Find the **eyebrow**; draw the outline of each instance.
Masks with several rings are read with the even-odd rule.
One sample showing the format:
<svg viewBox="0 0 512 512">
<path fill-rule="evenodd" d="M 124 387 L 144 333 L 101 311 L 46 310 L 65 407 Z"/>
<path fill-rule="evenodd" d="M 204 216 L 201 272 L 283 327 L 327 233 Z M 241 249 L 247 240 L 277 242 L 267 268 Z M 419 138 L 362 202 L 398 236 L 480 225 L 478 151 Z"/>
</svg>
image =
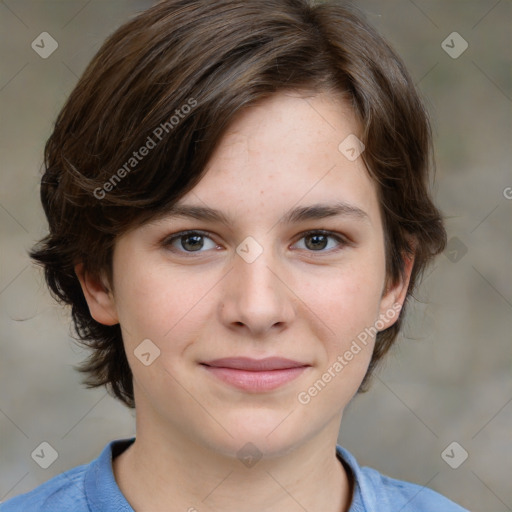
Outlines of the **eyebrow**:
<svg viewBox="0 0 512 512">
<path fill-rule="evenodd" d="M 358 207 L 344 202 L 336 202 L 328 204 L 315 204 L 307 206 L 302 206 L 293 208 L 284 214 L 278 222 L 278 224 L 289 224 L 301 222 L 308 220 L 318 220 L 331 217 L 340 216 L 353 218 L 359 220 L 370 222 L 370 218 L 366 212 Z M 163 216 L 167 218 L 179 217 L 192 218 L 199 220 L 217 222 L 230 226 L 234 223 L 231 218 L 225 215 L 222 211 L 208 207 L 180 204 L 176 204 L 169 209 Z"/>
</svg>

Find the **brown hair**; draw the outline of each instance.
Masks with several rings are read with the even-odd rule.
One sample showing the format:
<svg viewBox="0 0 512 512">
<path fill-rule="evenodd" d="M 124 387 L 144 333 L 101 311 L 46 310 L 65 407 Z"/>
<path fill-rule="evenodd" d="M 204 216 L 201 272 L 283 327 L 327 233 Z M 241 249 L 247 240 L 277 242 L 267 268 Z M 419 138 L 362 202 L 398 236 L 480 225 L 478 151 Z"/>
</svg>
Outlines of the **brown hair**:
<svg viewBox="0 0 512 512">
<path fill-rule="evenodd" d="M 132 376 L 123 347 L 120 326 L 104 326 L 92 318 L 73 267 L 79 262 L 95 276 L 104 271 L 111 277 L 111 255 L 116 238 L 126 230 L 164 212 L 200 181 L 210 158 L 227 127 L 241 110 L 281 90 L 334 91 L 348 97 L 361 124 L 365 163 L 378 186 L 385 231 L 387 280 L 394 283 L 404 272 L 404 255 L 414 253 L 415 259 L 409 286 L 409 295 L 430 259 L 445 247 L 446 234 L 439 213 L 431 201 L 428 189 L 431 158 L 431 135 L 427 115 L 402 61 L 356 9 L 335 1 L 316 3 L 306 0 L 164 0 L 127 22 L 108 38 L 84 72 L 59 115 L 45 149 L 45 171 L 41 185 L 41 198 L 49 224 L 49 233 L 30 254 L 44 267 L 46 280 L 54 297 L 70 305 L 77 336 L 93 352 L 79 369 L 89 375 L 85 381 L 89 388 L 104 385 L 129 407 L 134 407 Z M 364 390 L 375 366 L 390 348 L 400 330 L 404 309 L 395 324 L 377 335 L 373 357 L 360 390 Z"/>
</svg>

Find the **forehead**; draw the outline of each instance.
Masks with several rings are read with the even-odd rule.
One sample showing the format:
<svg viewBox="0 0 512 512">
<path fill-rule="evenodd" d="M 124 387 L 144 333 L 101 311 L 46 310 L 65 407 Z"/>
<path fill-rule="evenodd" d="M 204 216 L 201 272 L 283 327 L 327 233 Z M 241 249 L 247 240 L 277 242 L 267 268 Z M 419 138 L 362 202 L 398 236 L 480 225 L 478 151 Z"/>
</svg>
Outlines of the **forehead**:
<svg viewBox="0 0 512 512">
<path fill-rule="evenodd" d="M 142 222 L 141 228 L 157 225 L 166 226 L 168 222 L 180 219 L 198 220 L 209 225 L 223 225 L 236 232 L 268 233 L 275 228 L 314 221 L 329 219 L 345 220 L 374 231 L 379 238 L 383 235 L 383 227 L 376 183 L 371 177 L 361 157 L 348 159 L 345 153 L 347 137 L 356 137 L 360 132 L 360 127 L 348 102 L 337 96 L 326 94 L 299 93 L 295 91 L 278 93 L 239 114 L 228 128 L 209 161 L 202 178 L 193 189 L 163 211 Z"/>
<path fill-rule="evenodd" d="M 379 214 L 376 185 L 370 176 L 361 157 L 353 158 L 346 150 L 347 144 L 358 151 L 362 148 L 356 146 L 360 133 L 360 127 L 349 104 L 340 97 L 324 93 L 307 95 L 296 92 L 281 92 L 243 111 L 230 126 L 210 159 L 204 176 L 194 189 L 179 200 L 178 205 L 194 205 L 200 207 L 212 207 L 233 213 L 247 211 L 258 212 L 261 218 L 273 211 L 281 216 L 283 209 L 289 210 L 293 206 L 342 202 L 367 213 L 370 218 Z"/>
<path fill-rule="evenodd" d="M 208 168 L 216 167 L 235 159 L 239 165 L 250 160 L 253 165 L 263 160 L 266 167 L 277 169 L 277 165 L 284 161 L 298 164 L 306 158 L 310 160 L 325 157 L 334 163 L 339 153 L 339 143 L 350 135 L 357 136 L 361 130 L 350 104 L 339 95 L 324 93 L 311 93 L 292 91 L 282 91 L 245 109 L 234 119 L 211 158 Z"/>
</svg>

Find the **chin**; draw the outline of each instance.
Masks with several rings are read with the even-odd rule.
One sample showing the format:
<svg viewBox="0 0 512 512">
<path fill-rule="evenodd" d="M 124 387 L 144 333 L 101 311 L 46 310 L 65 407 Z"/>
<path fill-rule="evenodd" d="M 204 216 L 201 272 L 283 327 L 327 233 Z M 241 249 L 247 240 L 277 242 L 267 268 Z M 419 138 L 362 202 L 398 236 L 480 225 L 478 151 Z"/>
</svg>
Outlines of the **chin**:
<svg viewBox="0 0 512 512">
<path fill-rule="evenodd" d="M 257 410 L 248 410 L 238 411 L 234 414 L 224 416 L 226 420 L 225 424 L 231 436 L 222 430 L 222 436 L 207 441 L 208 445 L 216 451 L 226 456 L 239 458 L 246 451 L 253 451 L 265 457 L 278 457 L 287 453 L 305 441 L 308 436 L 309 432 L 304 430 L 304 422 L 292 417 L 299 411 L 290 415 L 290 410 L 268 411 L 270 410 L 262 408 Z"/>
</svg>

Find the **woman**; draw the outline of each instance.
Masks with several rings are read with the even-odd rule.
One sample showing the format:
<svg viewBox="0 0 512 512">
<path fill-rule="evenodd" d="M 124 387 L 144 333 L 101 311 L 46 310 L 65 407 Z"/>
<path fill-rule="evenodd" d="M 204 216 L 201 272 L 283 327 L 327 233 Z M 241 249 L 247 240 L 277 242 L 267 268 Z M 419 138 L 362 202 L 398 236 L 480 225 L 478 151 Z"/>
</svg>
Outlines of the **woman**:
<svg viewBox="0 0 512 512">
<path fill-rule="evenodd" d="M 154 6 L 118 29 L 104 44 L 81 78 L 59 116 L 45 150 L 46 170 L 40 189 L 51 232 L 31 253 L 44 268 L 50 290 L 71 307 L 77 333 L 92 352 L 81 368 L 90 386 L 104 386 L 136 413 L 137 438 L 111 442 L 94 462 L 71 470 L 0 506 L 0 510 L 145 511 L 232 511 L 462 511 L 460 507 L 432 491 L 359 466 L 350 452 L 335 444 L 344 409 L 355 394 L 368 386 L 373 370 L 392 345 L 400 329 L 406 302 L 428 262 L 444 248 L 446 234 L 427 187 L 431 146 L 429 122 L 411 80 L 400 59 L 358 12 L 337 2 L 312 3 L 306 0 L 165 1 Z"/>
</svg>

